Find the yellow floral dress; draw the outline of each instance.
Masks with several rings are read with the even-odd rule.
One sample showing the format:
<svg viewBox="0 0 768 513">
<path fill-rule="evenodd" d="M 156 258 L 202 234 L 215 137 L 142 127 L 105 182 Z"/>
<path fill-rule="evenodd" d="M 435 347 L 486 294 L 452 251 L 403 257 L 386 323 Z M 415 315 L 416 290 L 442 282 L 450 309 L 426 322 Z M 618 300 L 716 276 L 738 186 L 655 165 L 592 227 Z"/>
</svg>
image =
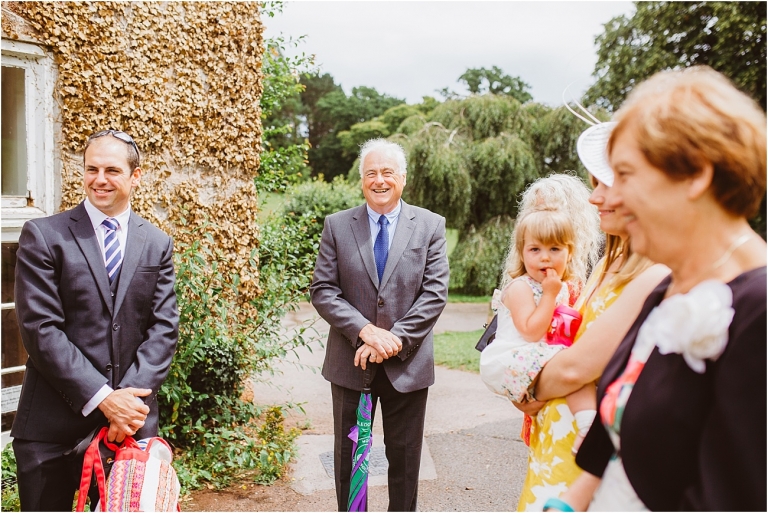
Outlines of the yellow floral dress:
<svg viewBox="0 0 768 513">
<path fill-rule="evenodd" d="M 518 511 L 542 511 L 545 501 L 551 497 L 557 497 L 567 489 L 581 472 L 571 452 L 577 431 L 576 424 L 564 398 L 549 400 L 532 420 L 527 474 L 523 486 L 518 506 Z M 582 316 L 582 324 L 574 340 L 575 344 L 590 324 L 610 306 L 622 292 L 624 285 L 615 288 L 609 280 L 593 294 L 588 305 L 584 305 L 582 300 L 589 297 L 596 286 L 604 264 L 603 259 L 595 268 L 586 285 L 576 305 Z"/>
</svg>

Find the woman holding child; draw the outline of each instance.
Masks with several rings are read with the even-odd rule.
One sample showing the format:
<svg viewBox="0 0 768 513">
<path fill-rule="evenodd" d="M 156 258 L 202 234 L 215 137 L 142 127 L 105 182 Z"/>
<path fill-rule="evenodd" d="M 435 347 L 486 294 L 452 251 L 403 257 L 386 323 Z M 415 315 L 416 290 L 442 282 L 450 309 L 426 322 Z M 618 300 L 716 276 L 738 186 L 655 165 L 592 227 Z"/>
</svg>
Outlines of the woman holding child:
<svg viewBox="0 0 768 513">
<path fill-rule="evenodd" d="M 759 106 L 712 69 L 700 67 L 658 74 L 636 88 L 616 115 L 617 122 L 608 144 L 609 161 L 617 176 L 605 202 L 623 222 L 634 252 L 669 266 L 671 274 L 654 289 L 602 374 L 597 394 L 599 415 L 579 450 L 576 461 L 585 471 L 567 492 L 547 503 L 547 509 L 563 511 L 584 510 L 766 510 L 766 243 L 750 228 L 747 219 L 756 213 L 766 188 L 766 118 Z M 577 349 L 587 345 L 583 339 L 573 350 L 559 352 L 540 373 L 535 395 L 539 398 L 562 396 L 584 385 L 574 377 Z M 587 331 L 596 331 L 599 318 Z"/>
<path fill-rule="evenodd" d="M 534 242 L 551 249 L 564 248 L 570 258 L 567 267 L 581 293 L 577 306 L 584 318 L 571 349 L 562 351 L 562 347 L 541 355 L 531 367 L 534 376 L 545 363 L 544 370 L 563 358 L 570 362 L 574 353 L 581 367 L 571 374 L 571 381 L 580 380 L 581 384 L 552 397 L 557 399 L 524 407 L 535 416 L 524 427 L 523 438 L 530 440 L 529 467 L 518 508 L 522 510 L 541 510 L 546 500 L 564 491 L 582 473 L 575 464 L 572 451 L 579 432 L 585 433 L 595 415 L 594 382 L 639 311 L 646 296 L 668 271 L 630 252 L 624 221 L 604 206 L 606 185 L 613 177 L 609 168 L 586 161 L 585 166 L 598 178 L 592 182 L 597 187 L 591 194 L 578 178 L 565 175 L 552 175 L 534 183 L 523 197 L 502 283 L 501 301 L 497 304 L 499 317 L 497 340 L 481 355 L 481 375 L 491 389 L 519 402 L 519 371 L 514 364 L 504 373 L 507 379 L 498 379 L 499 371 L 489 373 L 486 352 L 512 332 L 526 332 L 537 309 L 549 322 L 555 305 L 564 301 L 559 295 L 545 301 L 543 288 L 548 277 L 538 274 L 526 265 L 525 251 Z M 599 243 L 598 210 L 600 227 L 607 233 L 606 257 L 595 266 L 596 247 Z M 593 130 L 592 143 L 605 145 L 611 124 Z M 595 332 L 591 329 L 607 309 L 603 323 L 609 328 Z M 547 218 L 557 230 L 541 230 L 541 218 Z M 582 287 L 588 266 L 594 270 L 587 284 Z M 532 352 L 544 342 L 533 342 L 524 351 Z M 537 332 L 523 338 L 530 343 L 541 334 Z M 566 272 L 558 271 L 556 277 L 568 279 Z M 506 316 L 513 328 L 503 327 Z M 561 287 L 552 285 L 550 295 Z"/>
<path fill-rule="evenodd" d="M 614 180 L 610 168 L 587 158 L 588 151 L 581 158 L 592 176 L 593 190 L 588 200 L 592 204 L 582 208 L 597 209 L 600 216 L 600 227 L 606 234 L 606 255 L 593 269 L 591 276 L 582 290 L 576 306 L 582 316 L 582 322 L 571 349 L 557 353 L 544 367 L 543 373 L 553 368 L 565 377 L 568 388 L 536 391 L 549 401 L 528 405 L 528 411 L 540 409 L 533 417 L 530 433 L 529 466 L 518 507 L 520 511 L 541 510 L 548 498 L 556 496 L 576 479 L 581 472 L 574 462 L 573 448 L 589 427 L 594 416 L 594 401 L 591 415 L 579 412 L 575 419 L 566 397 L 585 387 L 593 387 L 592 383 L 597 379 L 626 331 L 639 312 L 646 296 L 669 271 L 662 266 L 656 266 L 646 259 L 632 253 L 624 220 L 612 210 L 605 207 L 605 193 Z M 592 146 L 606 143 L 612 124 L 599 124 L 585 132 L 584 138 Z"/>
</svg>

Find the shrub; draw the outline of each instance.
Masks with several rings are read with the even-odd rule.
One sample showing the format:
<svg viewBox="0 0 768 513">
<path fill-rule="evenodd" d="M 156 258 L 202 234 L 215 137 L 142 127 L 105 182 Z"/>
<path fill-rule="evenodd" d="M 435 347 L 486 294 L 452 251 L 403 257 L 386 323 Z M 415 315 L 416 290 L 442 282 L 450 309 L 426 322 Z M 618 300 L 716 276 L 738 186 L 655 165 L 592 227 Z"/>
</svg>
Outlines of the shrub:
<svg viewBox="0 0 768 513">
<path fill-rule="evenodd" d="M 494 288 L 498 287 L 514 224 L 514 220 L 506 216 L 499 216 L 493 218 L 481 226 L 479 230 L 471 232 L 460 240 L 449 258 L 451 273 L 449 287 L 450 291 L 471 295 L 490 295 Z"/>
<path fill-rule="evenodd" d="M 337 176 L 331 183 L 323 182 L 322 178 L 295 186 L 289 191 L 287 200 L 280 212 L 283 217 L 311 214 L 313 221 L 309 222 L 307 235 L 311 237 L 317 237 L 317 242 L 322 231 L 325 217 L 336 212 L 361 205 L 363 201 L 363 196 L 359 185 L 347 182 L 342 176 Z"/>
<path fill-rule="evenodd" d="M 273 462 L 265 466 L 259 455 L 265 441 L 260 439 L 257 420 L 263 412 L 244 395 L 249 378 L 273 371 L 274 362 L 285 356 L 288 352 L 311 342 L 306 326 L 289 335 L 282 334 L 281 320 L 287 311 L 296 310 L 296 304 L 308 287 L 314 261 L 307 256 L 317 247 L 307 236 L 303 215 L 299 220 L 289 219 L 277 224 L 273 218 L 262 230 L 260 247 L 252 249 L 251 262 L 255 265 L 258 250 L 261 294 L 250 306 L 259 313 L 258 318 L 244 317 L 233 296 L 240 279 L 235 275 L 223 276 L 220 264 L 226 257 L 216 251 L 214 241 L 203 226 L 195 230 L 194 244 L 178 246 L 175 256 L 177 296 L 180 314 L 179 343 L 169 374 L 159 393 L 161 435 L 182 452 L 175 465 L 184 489 L 198 488 L 207 483 L 217 488 L 227 485 L 237 477 L 253 472 L 259 482 L 270 482 L 276 474 Z M 280 439 L 278 445 L 283 456 L 292 454 L 292 437 L 286 436 Z"/>
<path fill-rule="evenodd" d="M 273 407 L 266 410 L 264 422 L 257 433 L 260 444 L 259 450 L 260 474 L 256 477 L 257 482 L 268 484 L 281 477 L 293 455 L 293 442 L 300 432 L 298 428 L 293 428 L 286 432 L 284 428 L 284 418 L 282 408 L 278 407 Z"/>
<path fill-rule="evenodd" d="M 9 443 L 2 451 L 2 456 L 1 468 L 2 476 L 2 502 L 1 507 L 2 511 L 20 511 L 20 503 L 17 479 L 16 478 L 17 468 L 14 451 Z"/>
</svg>

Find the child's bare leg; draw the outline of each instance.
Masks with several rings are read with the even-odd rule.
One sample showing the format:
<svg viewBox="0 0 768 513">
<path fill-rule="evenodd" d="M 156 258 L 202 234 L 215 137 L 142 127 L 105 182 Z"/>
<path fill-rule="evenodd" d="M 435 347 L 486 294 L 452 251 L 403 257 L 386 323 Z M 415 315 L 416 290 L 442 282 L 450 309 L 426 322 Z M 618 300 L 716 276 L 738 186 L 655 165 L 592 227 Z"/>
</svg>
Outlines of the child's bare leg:
<svg viewBox="0 0 768 513">
<path fill-rule="evenodd" d="M 586 410 L 596 410 L 596 389 L 593 383 L 589 384 L 584 386 L 580 389 L 566 396 L 566 402 L 570 410 L 574 415 L 578 412 Z"/>
<path fill-rule="evenodd" d="M 592 423 L 596 414 L 596 387 L 591 383 L 570 394 L 566 398 L 566 403 L 573 414 L 577 424 L 578 431 L 573 450 L 574 454 L 578 450 Z"/>
</svg>

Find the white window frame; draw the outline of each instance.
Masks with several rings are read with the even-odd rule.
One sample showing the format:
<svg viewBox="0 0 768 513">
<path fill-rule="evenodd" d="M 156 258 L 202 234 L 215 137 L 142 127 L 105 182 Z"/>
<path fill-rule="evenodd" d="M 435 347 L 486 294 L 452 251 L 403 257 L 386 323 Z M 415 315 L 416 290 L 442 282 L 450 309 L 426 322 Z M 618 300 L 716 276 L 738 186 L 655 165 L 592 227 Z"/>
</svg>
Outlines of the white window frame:
<svg viewBox="0 0 768 513">
<path fill-rule="evenodd" d="M 50 215 L 55 212 L 56 184 L 54 149 L 54 130 L 55 108 L 53 95 L 55 78 L 53 60 L 49 53 L 38 45 L 6 39 L 2 39 L 2 66 L 18 67 L 25 69 L 25 99 L 28 197 L 2 196 L 2 242 L 17 242 L 22 226 L 27 220 Z"/>
<path fill-rule="evenodd" d="M 58 180 L 55 156 L 55 128 L 56 108 L 54 100 L 55 69 L 51 55 L 38 45 L 2 38 L 1 65 L 25 69 L 25 108 L 27 167 L 27 196 L 3 196 L 0 213 L 2 230 L 2 243 L 18 243 L 22 226 L 27 220 L 51 215 L 55 212 L 57 199 L 61 195 L 57 189 Z M 15 411 L 20 387 L 3 388 L 3 412 Z M 25 371 L 25 365 L 0 369 L 1 375 Z M 9 432 L 2 432 L 0 436 L 0 446 L 4 447 L 10 440 Z M 15 303 L 1 303 L 0 310 L 15 309 Z"/>
</svg>

